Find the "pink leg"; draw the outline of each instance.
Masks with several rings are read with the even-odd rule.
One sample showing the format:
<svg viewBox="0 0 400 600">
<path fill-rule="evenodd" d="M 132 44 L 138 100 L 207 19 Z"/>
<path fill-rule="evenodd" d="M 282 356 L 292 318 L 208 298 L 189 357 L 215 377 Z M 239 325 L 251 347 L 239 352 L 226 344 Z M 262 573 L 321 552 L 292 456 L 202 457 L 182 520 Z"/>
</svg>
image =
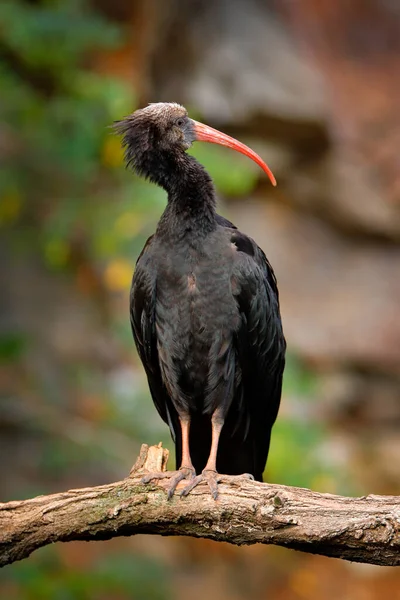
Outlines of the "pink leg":
<svg viewBox="0 0 400 600">
<path fill-rule="evenodd" d="M 179 470 L 174 472 L 168 471 L 160 473 L 151 473 L 142 478 L 142 483 L 148 483 L 153 480 L 170 478 L 170 484 L 168 485 L 167 492 L 168 499 L 171 499 L 180 481 L 187 479 L 191 479 L 195 477 L 195 471 L 190 456 L 189 441 L 190 419 L 189 417 L 179 418 L 181 428 L 182 442 L 182 458 Z"/>
<path fill-rule="evenodd" d="M 194 478 L 184 489 L 180 495 L 184 496 L 188 495 L 192 489 L 198 485 L 201 481 L 206 481 L 210 490 L 211 494 L 214 499 L 217 499 L 218 493 L 218 484 L 219 480 L 216 465 L 219 440 L 224 421 L 219 408 L 213 414 L 211 419 L 212 433 L 212 439 L 210 452 L 207 463 L 202 473 Z"/>
<path fill-rule="evenodd" d="M 190 418 L 186 418 L 184 419 L 180 418 L 181 431 L 182 437 L 182 458 L 181 462 L 180 469 L 186 468 L 194 470 L 190 455 L 189 442 Z"/>
</svg>

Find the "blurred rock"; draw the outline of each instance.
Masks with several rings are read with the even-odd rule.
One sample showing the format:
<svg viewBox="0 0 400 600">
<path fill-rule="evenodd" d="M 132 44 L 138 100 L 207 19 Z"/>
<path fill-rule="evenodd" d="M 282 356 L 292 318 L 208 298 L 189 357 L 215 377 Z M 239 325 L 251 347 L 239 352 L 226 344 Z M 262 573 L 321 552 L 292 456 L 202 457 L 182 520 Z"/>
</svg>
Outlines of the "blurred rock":
<svg viewBox="0 0 400 600">
<path fill-rule="evenodd" d="M 189 3 L 174 3 L 177 10 L 169 10 L 168 19 L 162 23 L 164 32 L 154 47 L 151 58 L 153 78 L 152 92 L 160 101 L 170 101 L 176 98 L 199 109 L 206 119 L 221 123 L 244 122 L 257 113 L 273 115 L 276 119 L 313 120 L 324 118 L 324 96 L 318 72 L 307 60 L 301 57 L 283 23 L 271 8 L 272 3 L 255 0 L 221 0 L 213 4 L 203 0 Z M 174 44 L 169 44 L 174 31 Z M 186 45 L 190 45 L 191 52 L 188 54 Z"/>
<path fill-rule="evenodd" d="M 319 385 L 319 392 L 324 401 L 324 408 L 329 420 L 345 422 L 348 427 L 357 427 L 373 422 L 377 428 L 396 429 L 400 427 L 400 378 L 395 376 L 391 377 L 376 373 L 362 373 L 338 371 L 333 371 L 322 376 Z"/>
<path fill-rule="evenodd" d="M 400 88 L 398 75 L 400 71 L 400 5 L 395 2 L 352 0 L 339 0 L 334 3 L 325 0 L 317 3 L 313 0 L 286 3 L 290 23 L 297 38 L 308 53 L 311 63 L 318 68 L 324 82 L 329 120 L 329 128 L 335 149 L 332 164 L 332 186 L 328 189 L 330 204 L 338 211 L 342 219 L 368 232 L 389 236 L 398 240 L 400 236 L 400 182 L 399 167 L 400 117 L 398 108 L 400 103 Z"/>
</svg>

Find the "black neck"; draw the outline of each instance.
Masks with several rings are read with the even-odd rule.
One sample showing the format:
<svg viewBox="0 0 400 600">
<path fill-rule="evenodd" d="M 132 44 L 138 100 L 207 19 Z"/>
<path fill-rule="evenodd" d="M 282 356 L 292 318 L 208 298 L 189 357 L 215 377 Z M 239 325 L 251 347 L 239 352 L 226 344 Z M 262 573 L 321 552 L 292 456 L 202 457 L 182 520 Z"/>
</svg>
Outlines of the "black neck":
<svg viewBox="0 0 400 600">
<path fill-rule="evenodd" d="M 216 210 L 215 190 L 210 176 L 201 164 L 192 156 L 183 152 L 178 155 L 170 153 L 163 154 L 159 153 L 147 163 L 146 173 L 150 180 L 164 188 L 168 194 L 168 204 L 159 222 L 158 233 L 166 231 L 170 234 L 171 230 L 180 237 L 189 231 L 201 235 L 213 230 L 216 225 Z"/>
</svg>

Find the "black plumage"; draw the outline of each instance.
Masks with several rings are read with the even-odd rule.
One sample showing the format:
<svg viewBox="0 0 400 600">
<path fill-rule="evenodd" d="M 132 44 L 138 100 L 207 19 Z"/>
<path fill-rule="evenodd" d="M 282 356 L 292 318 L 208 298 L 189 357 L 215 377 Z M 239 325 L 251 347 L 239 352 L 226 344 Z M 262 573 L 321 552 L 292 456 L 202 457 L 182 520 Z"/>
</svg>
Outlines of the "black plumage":
<svg viewBox="0 0 400 600">
<path fill-rule="evenodd" d="M 273 271 L 264 253 L 253 240 L 236 229 L 234 225 L 216 213 L 215 191 L 210 176 L 196 160 L 185 152 L 195 139 L 228 145 L 248 155 L 246 146 L 236 147 L 231 139 L 190 119 L 181 105 L 158 103 L 138 111 L 116 124 L 117 131 L 123 135 L 126 161 L 136 172 L 164 188 L 168 194 L 168 203 L 154 235 L 150 237 L 138 259 L 131 287 L 130 308 L 132 329 L 138 352 L 146 372 L 153 401 L 162 419 L 169 425 L 176 447 L 177 472 L 171 475 L 170 496 L 181 479 L 190 480 L 183 493 L 188 492 L 204 478 L 215 498 L 217 494 L 217 472 L 231 475 L 250 474 L 261 482 L 268 454 L 271 432 L 280 404 L 285 348 L 279 309 L 278 289 Z M 147 479 L 160 478 L 166 474 L 151 474 Z"/>
</svg>

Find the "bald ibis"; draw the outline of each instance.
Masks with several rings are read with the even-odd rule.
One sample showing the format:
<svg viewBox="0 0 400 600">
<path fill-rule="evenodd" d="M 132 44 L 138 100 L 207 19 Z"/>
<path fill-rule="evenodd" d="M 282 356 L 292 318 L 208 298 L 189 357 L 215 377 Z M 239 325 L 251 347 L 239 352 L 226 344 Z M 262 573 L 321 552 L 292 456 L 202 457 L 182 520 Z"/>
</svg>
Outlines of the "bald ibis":
<svg viewBox="0 0 400 600">
<path fill-rule="evenodd" d="M 151 395 L 161 417 L 169 426 L 176 448 L 177 472 L 150 473 L 143 481 L 168 477 L 168 498 L 173 495 L 180 481 L 188 480 L 181 494 L 186 495 L 202 481 L 207 482 L 212 496 L 217 499 L 219 474 L 251 476 L 261 482 L 269 450 L 271 430 L 279 410 L 286 346 L 282 328 L 276 279 L 265 254 L 251 238 L 241 232 L 229 221 L 216 213 L 216 193 L 210 176 L 200 163 L 186 151 L 194 141 L 211 142 L 229 147 L 250 157 L 265 171 L 275 186 L 275 179 L 268 167 L 254 151 L 236 140 L 189 117 L 185 108 L 175 103 L 155 103 L 133 113 L 114 125 L 116 132 L 122 136 L 126 164 L 139 175 L 164 188 L 168 195 L 168 203 L 155 232 L 147 241 L 137 261 L 132 283 L 130 299 L 131 326 L 137 349 L 147 375 Z"/>
</svg>

